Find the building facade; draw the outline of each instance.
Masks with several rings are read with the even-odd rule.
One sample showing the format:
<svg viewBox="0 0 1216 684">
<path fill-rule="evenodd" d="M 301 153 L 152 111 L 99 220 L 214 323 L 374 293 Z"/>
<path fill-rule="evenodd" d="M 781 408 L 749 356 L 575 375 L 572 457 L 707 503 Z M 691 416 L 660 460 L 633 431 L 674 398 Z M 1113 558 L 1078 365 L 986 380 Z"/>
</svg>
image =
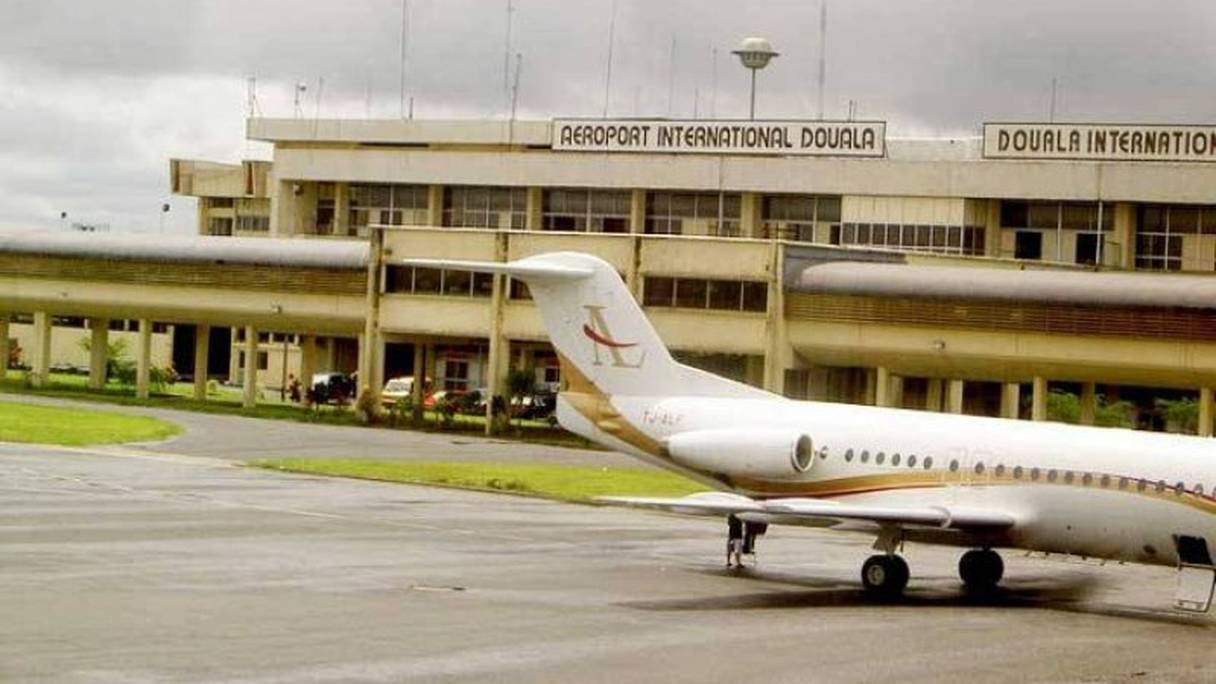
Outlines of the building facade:
<svg viewBox="0 0 1216 684">
<path fill-rule="evenodd" d="M 960 409 L 978 413 L 1037 413 L 1043 404 L 1018 397 L 1045 395 L 1049 387 L 1063 386 L 1086 398 L 1098 390 L 1109 397 L 1195 393 L 1208 372 L 1206 338 L 1183 337 L 1161 350 L 1159 337 L 1132 334 L 1089 336 L 1044 332 L 1045 352 L 1025 343 L 1035 331 L 967 321 L 966 330 L 1014 339 L 1000 354 L 980 344 L 964 359 L 953 353 L 921 356 L 919 344 L 933 349 L 960 326 L 941 316 L 883 326 L 882 319 L 858 320 L 857 310 L 878 308 L 873 298 L 826 302 L 824 294 L 793 291 L 789 285 L 791 265 L 818 249 L 843 251 L 860 260 L 897 256 L 903 263 L 980 269 L 1147 273 L 1132 283 L 1169 282 L 1167 272 L 1202 274 L 1216 270 L 1216 154 L 1212 131 L 1193 127 L 992 124 L 977 139 L 889 140 L 881 123 L 781 123 L 622 121 L 404 121 L 250 119 L 248 137 L 274 144 L 274 161 L 227 166 L 180 161 L 170 163 L 174 191 L 200 197 L 199 234 L 239 233 L 240 201 L 259 212 L 258 230 L 270 237 L 370 241 L 382 256 L 376 333 L 381 367 L 365 370 L 368 379 L 413 373 L 413 349 L 429 349 L 427 374 L 442 389 L 491 387 L 508 366 L 534 368 L 539 381 L 556 381 L 556 364 L 523 287 L 473 275 L 404 268 L 392 261 L 408 256 L 503 260 L 561 248 L 592 252 L 614 263 L 677 355 L 696 365 L 794 396 Z M 258 366 L 298 374 L 299 347 L 268 336 Z M 233 354 L 232 379 L 241 377 L 240 354 Z M 990 317 L 1026 315 L 1024 311 L 993 310 Z M 1165 353 L 1175 365 L 1145 362 Z M 1156 305 L 1172 311 L 1168 295 Z"/>
</svg>

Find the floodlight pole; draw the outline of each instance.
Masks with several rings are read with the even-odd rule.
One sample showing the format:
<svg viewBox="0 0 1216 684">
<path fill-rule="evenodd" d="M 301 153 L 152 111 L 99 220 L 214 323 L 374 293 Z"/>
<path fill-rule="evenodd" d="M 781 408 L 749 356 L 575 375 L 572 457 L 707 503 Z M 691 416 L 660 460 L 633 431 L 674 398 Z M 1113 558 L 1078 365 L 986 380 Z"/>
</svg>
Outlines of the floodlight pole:
<svg viewBox="0 0 1216 684">
<path fill-rule="evenodd" d="M 749 120 L 755 120 L 756 77 L 757 69 L 753 68 L 751 70 L 751 82 L 750 101 Z"/>
</svg>

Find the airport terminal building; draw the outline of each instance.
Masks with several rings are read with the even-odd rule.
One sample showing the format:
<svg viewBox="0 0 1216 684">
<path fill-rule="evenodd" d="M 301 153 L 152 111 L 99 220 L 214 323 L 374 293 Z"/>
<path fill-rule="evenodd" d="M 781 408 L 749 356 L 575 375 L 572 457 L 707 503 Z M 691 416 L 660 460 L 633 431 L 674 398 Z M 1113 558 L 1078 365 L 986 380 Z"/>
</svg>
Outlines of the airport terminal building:
<svg viewBox="0 0 1216 684">
<path fill-rule="evenodd" d="M 367 259 L 342 268 L 359 269 L 363 291 L 349 278 L 302 280 L 292 286 L 320 299 L 328 294 L 360 309 L 348 325 L 320 325 L 283 315 L 233 316 L 228 378 L 275 387 L 287 373 L 357 369 L 370 387 L 387 377 L 425 373 L 435 387 L 450 389 L 500 388 L 508 368 L 534 368 L 538 384 L 558 382 L 557 363 L 523 285 L 463 272 L 408 268 L 396 262 L 407 257 L 507 260 L 555 250 L 589 251 L 613 263 L 679 359 L 790 396 L 1015 417 L 1045 418 L 1048 390 L 1063 388 L 1081 397 L 1081 421 L 1092 422 L 1100 397 L 1132 399 L 1149 408 L 1154 397 L 1197 396 L 1200 433 L 1211 434 L 1211 387 L 1216 386 L 1216 147 L 1216 128 L 1204 126 L 989 123 L 975 139 L 901 139 L 889 137 L 883 122 L 599 120 L 471 121 L 250 119 L 248 138 L 274 144 L 273 162 L 217 163 L 174 159 L 169 166 L 173 193 L 199 197 L 198 232 L 212 246 L 221 238 L 269 238 L 308 243 L 309 260 L 361 244 Z M 0 301 L 2 307 L 28 312 L 29 303 Z M 257 278 L 226 287 L 257 289 Z"/>
</svg>

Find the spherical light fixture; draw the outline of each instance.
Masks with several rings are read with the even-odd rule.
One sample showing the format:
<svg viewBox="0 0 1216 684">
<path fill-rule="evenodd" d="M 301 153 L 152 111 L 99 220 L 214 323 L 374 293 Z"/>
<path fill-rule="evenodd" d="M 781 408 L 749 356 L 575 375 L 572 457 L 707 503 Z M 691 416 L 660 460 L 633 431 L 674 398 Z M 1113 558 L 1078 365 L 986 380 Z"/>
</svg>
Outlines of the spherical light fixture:
<svg viewBox="0 0 1216 684">
<path fill-rule="evenodd" d="M 766 67 L 773 58 L 779 56 L 778 52 L 774 51 L 768 40 L 760 37 L 749 37 L 744 39 L 733 53 L 738 56 L 743 66 L 751 71 L 750 119 L 755 120 L 755 94 L 756 72 Z"/>
</svg>

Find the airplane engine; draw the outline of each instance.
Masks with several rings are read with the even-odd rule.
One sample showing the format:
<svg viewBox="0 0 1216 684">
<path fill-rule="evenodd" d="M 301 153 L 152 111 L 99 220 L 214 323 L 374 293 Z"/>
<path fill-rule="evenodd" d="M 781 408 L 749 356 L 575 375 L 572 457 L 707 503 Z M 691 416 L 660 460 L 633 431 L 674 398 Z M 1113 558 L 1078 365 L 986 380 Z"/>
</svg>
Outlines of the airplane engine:
<svg viewBox="0 0 1216 684">
<path fill-rule="evenodd" d="M 666 443 L 667 450 L 673 460 L 682 465 L 699 470 L 729 475 L 774 479 L 793 478 L 807 471 L 814 462 L 813 440 L 806 434 L 781 430 L 713 429 L 685 432 L 671 436 Z"/>
</svg>

